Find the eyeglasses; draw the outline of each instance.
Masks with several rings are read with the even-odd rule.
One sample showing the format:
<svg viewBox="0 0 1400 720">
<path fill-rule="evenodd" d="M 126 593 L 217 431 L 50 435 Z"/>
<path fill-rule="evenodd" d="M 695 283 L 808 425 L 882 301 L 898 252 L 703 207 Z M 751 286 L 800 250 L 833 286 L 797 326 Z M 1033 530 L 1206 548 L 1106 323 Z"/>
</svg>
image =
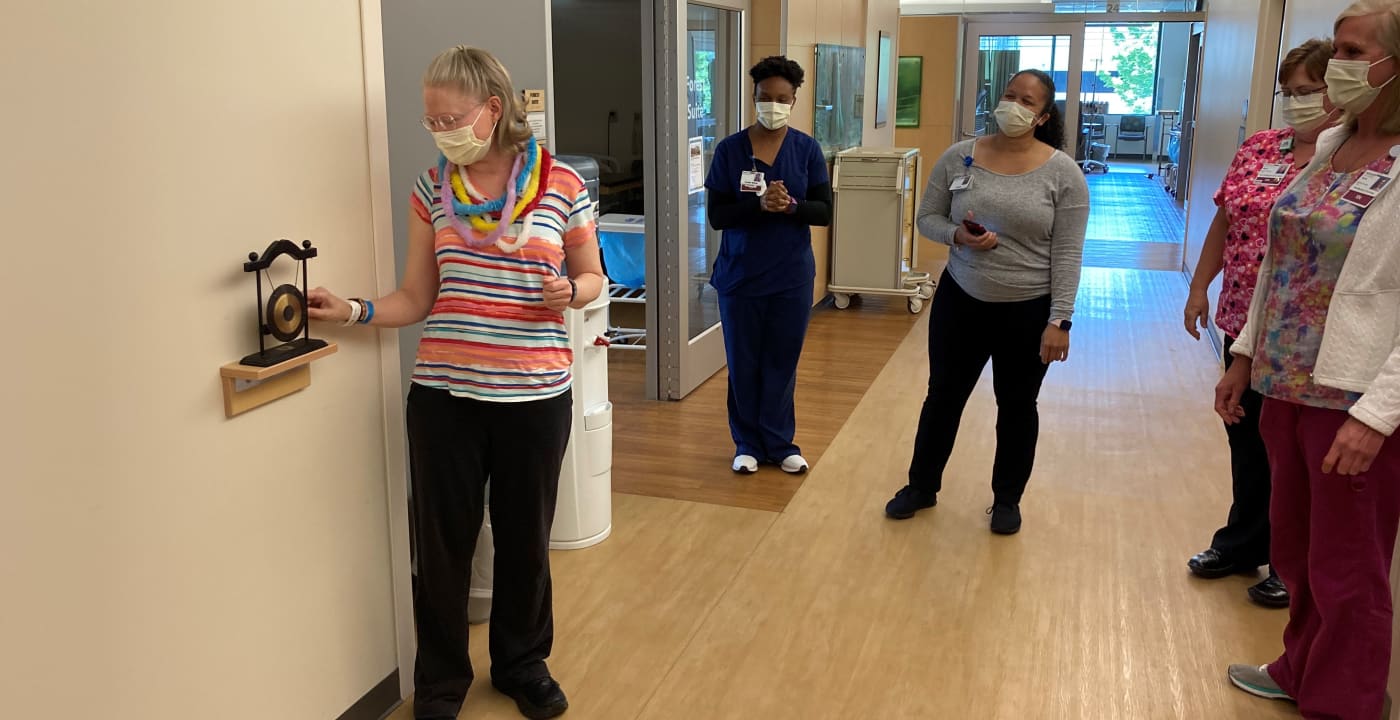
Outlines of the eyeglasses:
<svg viewBox="0 0 1400 720">
<path fill-rule="evenodd" d="M 1273 94 L 1277 97 L 1289 98 L 1300 97 L 1305 97 L 1326 92 L 1328 87 L 1324 85 L 1310 89 L 1303 89 L 1296 92 L 1288 89 L 1280 89 Z"/>
<path fill-rule="evenodd" d="M 456 129 L 461 126 L 468 117 L 473 117 L 474 113 L 460 114 L 446 114 L 435 116 L 423 116 L 420 121 L 423 127 L 431 132 L 442 132 Z M 479 116 L 480 108 L 476 115 Z"/>
</svg>

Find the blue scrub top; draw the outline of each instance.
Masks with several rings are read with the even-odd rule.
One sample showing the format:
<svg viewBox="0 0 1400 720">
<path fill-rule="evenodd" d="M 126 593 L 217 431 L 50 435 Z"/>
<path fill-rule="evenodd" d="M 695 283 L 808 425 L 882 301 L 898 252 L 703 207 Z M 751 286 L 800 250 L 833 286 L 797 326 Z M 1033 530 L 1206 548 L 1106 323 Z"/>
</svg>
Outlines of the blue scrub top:
<svg viewBox="0 0 1400 720">
<path fill-rule="evenodd" d="M 810 226 L 790 214 L 765 213 L 744 227 L 723 230 L 720 250 L 711 278 L 711 285 L 720 293 L 744 296 L 770 295 L 792 290 L 812 282 L 815 275 Z M 790 127 L 772 166 L 755 158 L 747 128 L 722 140 L 716 148 L 706 183 L 707 189 L 742 198 L 740 179 L 743 172 L 753 170 L 762 171 L 766 182 L 782 180 L 791 196 L 799 202 L 806 199 L 809 188 L 830 182 L 825 158 L 819 145 L 811 136 Z"/>
</svg>

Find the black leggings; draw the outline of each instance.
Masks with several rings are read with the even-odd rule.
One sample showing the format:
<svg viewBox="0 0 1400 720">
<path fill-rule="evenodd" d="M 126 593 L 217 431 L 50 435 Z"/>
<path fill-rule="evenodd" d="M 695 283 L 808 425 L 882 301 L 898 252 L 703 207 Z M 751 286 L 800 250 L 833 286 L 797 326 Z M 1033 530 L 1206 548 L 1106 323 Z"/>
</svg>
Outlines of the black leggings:
<svg viewBox="0 0 1400 720">
<path fill-rule="evenodd" d="M 571 395 L 520 403 L 487 402 L 453 396 L 446 391 L 414 384 L 409 393 L 406 415 L 411 465 L 410 515 L 412 547 L 416 564 L 413 592 L 417 645 L 415 680 L 415 716 L 419 718 L 456 717 L 474 677 L 469 655 L 467 607 L 472 559 L 483 515 L 485 485 L 491 479 L 490 509 L 495 548 L 493 602 L 489 633 L 492 679 L 498 684 L 517 685 L 549 674 L 545 662 L 553 646 L 552 600 L 548 550 L 562 460 L 571 430 Z"/>
<path fill-rule="evenodd" d="M 942 489 L 943 474 L 955 443 L 963 410 L 989 359 L 993 366 L 993 386 L 998 407 L 995 460 L 992 483 L 996 503 L 1019 504 L 1033 468 L 1039 428 L 1037 398 L 1048 367 L 1040 359 L 1041 340 L 1049 321 L 1050 296 L 1019 302 L 989 303 L 972 298 L 944 271 L 930 309 L 929 350 L 930 373 L 928 391 L 921 413 L 908 483 L 923 491 L 937 493 Z"/>
</svg>

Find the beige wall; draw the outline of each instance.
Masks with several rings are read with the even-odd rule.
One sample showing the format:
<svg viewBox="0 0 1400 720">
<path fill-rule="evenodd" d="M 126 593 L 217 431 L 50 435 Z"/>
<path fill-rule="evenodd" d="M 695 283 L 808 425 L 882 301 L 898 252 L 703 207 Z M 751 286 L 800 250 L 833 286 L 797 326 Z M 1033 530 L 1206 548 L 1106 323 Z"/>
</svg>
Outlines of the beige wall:
<svg viewBox="0 0 1400 720">
<path fill-rule="evenodd" d="M 899 6 L 898 1 L 887 1 L 869 0 L 865 3 L 866 9 L 865 23 L 866 31 L 866 101 L 864 106 L 865 124 L 863 143 L 871 146 L 890 147 L 895 145 L 894 97 L 898 58 L 900 53 Z M 879 43 L 881 31 L 890 34 L 892 49 L 888 62 L 889 84 L 890 91 L 888 120 L 884 127 L 875 129 L 875 114 L 877 102 Z"/>
<path fill-rule="evenodd" d="M 923 160 L 920 180 L 920 189 L 926 184 L 929 171 L 943 151 L 953 143 L 957 117 L 961 35 L 961 20 L 955 16 L 907 16 L 900 19 L 900 55 L 923 57 L 920 124 L 917 128 L 896 129 L 896 144 L 902 147 L 916 147 L 921 149 Z"/>
<path fill-rule="evenodd" d="M 923 57 L 920 122 L 919 128 L 896 129 L 896 145 L 902 147 L 917 147 L 922 151 L 918 193 L 921 198 L 930 170 L 946 148 L 954 142 L 957 117 L 962 22 L 958 16 L 905 16 L 900 18 L 899 45 L 898 55 Z M 921 257 L 930 256 L 946 259 L 947 247 L 924 239 L 920 241 L 919 253 Z"/>
<path fill-rule="evenodd" d="M 1353 0 L 1310 0 L 1305 4 L 1296 1 L 1288 3 L 1284 10 L 1281 51 L 1285 53 L 1289 50 L 1312 38 L 1330 38 L 1335 19 Z M 1278 113 L 1279 108 L 1274 107 L 1273 125 L 1279 127 L 1284 124 Z"/>
<path fill-rule="evenodd" d="M 812 132 L 814 117 L 815 48 L 819 43 L 866 47 L 866 96 L 863 144 L 869 146 L 892 146 L 895 141 L 892 102 L 890 122 L 883 128 L 874 128 L 874 95 L 876 86 L 879 30 L 891 33 L 895 47 L 891 57 L 891 94 L 894 86 L 894 72 L 899 52 L 898 44 L 899 0 L 752 0 L 751 58 L 756 60 L 769 55 L 783 54 L 796 61 L 807 71 L 807 84 L 799 93 L 800 98 L 792 113 L 791 125 L 806 132 Z M 813 228 L 813 248 L 816 261 L 816 282 L 814 290 L 814 303 L 825 297 L 829 276 L 830 238 L 828 228 Z"/>
<path fill-rule="evenodd" d="M 352 0 L 210 4 L 149 0 L 139 3 L 19 3 L 0 22 L 0 84 L 6 95 L 0 135 L 8 139 L 0 175 L 0 220 L 7 253 L 0 275 L 9 302 L 4 360 L 0 559 L 6 594 L 0 624 L 7 717 L 98 716 L 108 719 L 334 718 L 396 668 L 388 541 L 380 342 L 367 332 L 315 331 L 341 343 L 340 353 L 315 363 L 309 389 L 230 421 L 223 417 L 217 368 L 255 349 L 252 279 L 240 270 L 247 254 L 280 237 L 314 240 L 323 255 L 310 264 L 311 282 L 358 294 L 376 290 L 360 5 Z M 292 274 L 283 266 L 272 277 L 285 282 Z"/>
</svg>

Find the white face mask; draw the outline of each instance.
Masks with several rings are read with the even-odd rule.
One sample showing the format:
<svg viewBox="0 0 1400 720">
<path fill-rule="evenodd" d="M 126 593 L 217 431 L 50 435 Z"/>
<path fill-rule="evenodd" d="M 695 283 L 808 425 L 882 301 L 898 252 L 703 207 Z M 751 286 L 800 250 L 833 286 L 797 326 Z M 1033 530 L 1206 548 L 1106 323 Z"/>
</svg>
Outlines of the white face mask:
<svg viewBox="0 0 1400 720">
<path fill-rule="evenodd" d="M 1323 106 L 1324 98 L 1324 93 L 1319 93 L 1303 96 L 1286 97 L 1282 99 L 1281 115 L 1286 123 L 1297 132 L 1308 132 L 1323 124 L 1331 114 Z"/>
<path fill-rule="evenodd" d="M 494 136 L 495 124 L 486 139 L 477 138 L 474 127 L 486 108 L 484 104 L 477 116 L 472 122 L 454 130 L 432 133 L 435 143 L 447 160 L 458 166 L 468 166 L 480 160 L 490 151 L 490 137 Z"/>
<path fill-rule="evenodd" d="M 770 102 L 758 102 L 756 105 L 758 122 L 765 128 L 769 130 L 776 130 L 786 127 L 792 110 L 792 105 Z"/>
<path fill-rule="evenodd" d="M 1371 63 L 1363 60 L 1343 60 L 1333 59 L 1329 61 L 1325 77 L 1328 87 L 1328 95 L 1334 105 L 1353 115 L 1361 114 L 1372 104 L 1383 88 L 1395 79 L 1395 75 L 1378 87 L 1371 86 L 1368 77 L 1370 68 L 1392 58 L 1388 57 Z"/>
<path fill-rule="evenodd" d="M 1019 103 L 1012 101 L 1004 100 L 999 103 L 994 112 L 996 122 L 1002 133 L 1013 138 L 1020 137 L 1033 130 L 1037 117 L 1035 113 Z"/>
</svg>

